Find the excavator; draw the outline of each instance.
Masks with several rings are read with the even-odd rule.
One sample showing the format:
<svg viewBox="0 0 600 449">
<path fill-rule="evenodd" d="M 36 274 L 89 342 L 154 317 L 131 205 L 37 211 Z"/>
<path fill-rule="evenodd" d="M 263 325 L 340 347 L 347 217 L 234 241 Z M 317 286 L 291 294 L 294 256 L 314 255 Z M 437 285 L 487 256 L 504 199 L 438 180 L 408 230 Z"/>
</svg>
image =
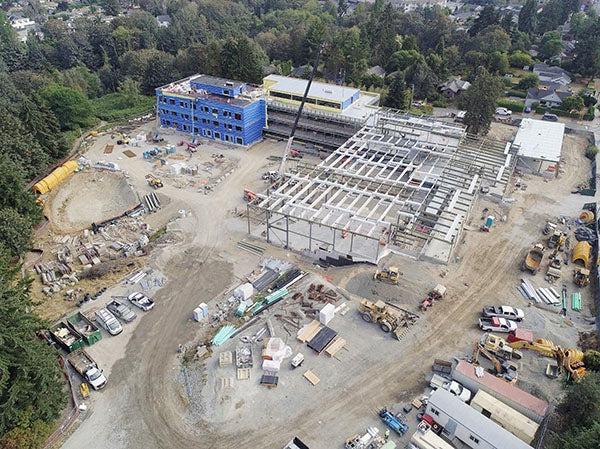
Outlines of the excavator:
<svg viewBox="0 0 600 449">
<path fill-rule="evenodd" d="M 546 357 L 552 358 L 556 359 L 559 369 L 562 368 L 569 374 L 573 381 L 577 382 L 584 376 L 586 371 L 583 361 L 584 355 L 582 351 L 576 348 L 564 349 L 549 340 L 539 338 L 535 340 L 531 331 L 523 330 L 509 333 L 508 339 L 509 345 L 514 349 L 528 349 L 533 350 Z"/>
<path fill-rule="evenodd" d="M 472 357 L 472 363 L 478 364 L 479 355 L 481 355 L 488 359 L 492 364 L 495 370 L 495 374 L 510 383 L 515 383 L 518 377 L 517 366 L 507 360 L 500 360 L 491 352 L 487 350 L 481 342 L 477 342 L 475 345 Z"/>
</svg>

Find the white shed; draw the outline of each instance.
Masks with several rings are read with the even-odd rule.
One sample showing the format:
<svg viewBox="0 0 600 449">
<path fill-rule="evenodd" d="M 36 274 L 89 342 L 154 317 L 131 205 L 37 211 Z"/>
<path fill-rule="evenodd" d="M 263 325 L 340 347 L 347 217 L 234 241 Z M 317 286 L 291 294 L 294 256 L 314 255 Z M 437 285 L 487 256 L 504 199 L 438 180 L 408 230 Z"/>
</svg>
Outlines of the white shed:
<svg viewBox="0 0 600 449">
<path fill-rule="evenodd" d="M 520 168 L 530 172 L 553 176 L 557 174 L 561 157 L 565 125 L 562 123 L 524 118 L 522 121 L 513 143 L 518 149 L 519 163 Z"/>
</svg>

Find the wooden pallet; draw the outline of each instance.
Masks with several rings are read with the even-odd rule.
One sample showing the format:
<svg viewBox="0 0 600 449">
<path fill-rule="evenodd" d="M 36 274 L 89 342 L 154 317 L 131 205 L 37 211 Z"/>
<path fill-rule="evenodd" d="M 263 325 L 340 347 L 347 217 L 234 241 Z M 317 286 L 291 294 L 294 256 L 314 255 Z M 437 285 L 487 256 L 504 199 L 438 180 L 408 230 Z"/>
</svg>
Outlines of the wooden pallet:
<svg viewBox="0 0 600 449">
<path fill-rule="evenodd" d="M 318 320 L 313 320 L 308 324 L 303 327 L 298 331 L 297 336 L 298 340 L 302 342 L 302 343 L 306 343 L 314 338 L 321 329 L 321 325 Z"/>
<path fill-rule="evenodd" d="M 346 341 L 345 339 L 338 336 L 334 338 L 334 339 L 325 349 L 325 353 L 331 357 L 335 356 L 336 353 L 340 350 L 346 345 Z"/>
<path fill-rule="evenodd" d="M 251 369 L 249 368 L 238 368 L 237 371 L 237 380 L 246 380 L 250 379 L 250 375 Z"/>
<path fill-rule="evenodd" d="M 305 372 L 303 376 L 314 386 L 316 386 L 320 381 L 319 377 L 314 374 L 311 370 L 309 370 Z"/>
</svg>

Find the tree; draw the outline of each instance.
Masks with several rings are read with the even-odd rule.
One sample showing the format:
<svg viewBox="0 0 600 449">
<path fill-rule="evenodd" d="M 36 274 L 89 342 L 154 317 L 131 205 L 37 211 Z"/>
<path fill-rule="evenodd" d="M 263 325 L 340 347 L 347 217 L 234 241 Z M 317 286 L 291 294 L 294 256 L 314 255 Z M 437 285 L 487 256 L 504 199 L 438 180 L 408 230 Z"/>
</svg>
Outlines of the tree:
<svg viewBox="0 0 600 449">
<path fill-rule="evenodd" d="M 262 79 L 262 66 L 266 63 L 267 59 L 262 49 L 245 37 L 237 39 L 231 38 L 227 40 L 223 46 L 221 53 L 221 71 L 223 76 L 234 79 L 247 81 L 255 83 L 260 83 Z"/>
<path fill-rule="evenodd" d="M 518 19 L 518 30 L 522 32 L 531 34 L 535 32 L 537 24 L 537 8 L 538 10 L 537 0 L 526 0 L 519 14 Z"/>
<path fill-rule="evenodd" d="M 28 249 L 32 231 L 32 225 L 31 221 L 16 210 L 12 208 L 4 208 L 0 210 L 0 247 L 6 248 L 12 256 L 18 256 L 23 253 Z"/>
<path fill-rule="evenodd" d="M 501 12 L 492 5 L 486 5 L 481 11 L 478 17 L 474 20 L 472 25 L 468 31 L 470 36 L 475 36 L 483 30 L 488 27 L 494 25 L 499 25 L 501 17 Z"/>
<path fill-rule="evenodd" d="M 563 42 L 559 32 L 557 31 L 550 31 L 543 34 L 540 46 L 540 56 L 544 59 L 550 59 L 554 57 L 559 55 L 563 49 Z"/>
<path fill-rule="evenodd" d="M 583 99 L 579 96 L 574 95 L 564 98 L 562 102 L 561 108 L 567 111 L 579 111 L 584 108 L 584 103 Z"/>
<path fill-rule="evenodd" d="M 0 330 L 0 359 L 2 368 L 0 379 L 0 436 L 15 428 L 39 421 L 50 422 L 59 415 L 66 400 L 56 354 L 53 349 L 36 337 L 35 332 L 43 327 L 44 323 L 34 316 L 30 310 L 32 305 L 28 295 L 29 281 L 20 277 L 20 266 L 11 266 L 9 253 L 0 247 Z"/>
<path fill-rule="evenodd" d="M 410 86 L 414 93 L 415 98 L 424 99 L 431 99 L 436 98 L 438 94 L 437 87 L 440 81 L 438 77 L 424 61 L 418 61 L 412 65 L 406 70 L 405 77 L 406 83 Z"/>
<path fill-rule="evenodd" d="M 522 68 L 526 66 L 531 66 L 533 63 L 533 58 L 529 54 L 519 50 L 512 53 L 509 57 L 510 65 L 513 67 Z"/>
<path fill-rule="evenodd" d="M 595 422 L 600 422 L 600 373 L 590 372 L 583 377 L 580 382 L 569 385 L 562 401 L 557 408 L 562 418 L 562 428 L 567 429 L 574 427 L 589 427 Z"/>
<path fill-rule="evenodd" d="M 423 56 L 416 50 L 406 50 L 402 49 L 394 53 L 391 57 L 388 66 L 389 70 L 394 71 L 398 70 L 402 71 L 406 69 L 413 64 L 420 61 L 424 60 Z"/>
<path fill-rule="evenodd" d="M 539 79 L 538 75 L 534 73 L 529 73 L 531 74 L 524 75 L 519 81 L 517 85 L 518 89 L 526 90 L 532 88 L 537 87 L 539 83 Z"/>
<path fill-rule="evenodd" d="M 580 37 L 575 46 L 575 57 L 573 63 L 573 67 L 575 71 L 583 75 L 595 77 L 600 71 L 600 18 L 596 17 L 586 28 L 586 32 Z"/>
<path fill-rule="evenodd" d="M 387 94 L 385 97 L 384 105 L 391 108 L 399 109 L 403 110 L 408 109 L 409 94 L 407 96 L 407 88 L 406 83 L 403 76 L 401 74 L 394 77 L 391 83 Z"/>
<path fill-rule="evenodd" d="M 42 98 L 50 109 L 56 116 L 62 130 L 70 130 L 88 127 L 93 123 L 93 118 L 91 106 L 88 100 L 80 91 L 57 84 L 53 84 L 45 88 L 41 91 Z"/>
<path fill-rule="evenodd" d="M 464 122 L 467 126 L 470 132 L 478 134 L 485 134 L 489 130 L 496 107 L 496 103 L 502 92 L 503 86 L 501 79 L 499 77 L 491 75 L 485 68 L 481 67 L 477 71 L 475 78 L 470 88 L 460 96 L 459 101 L 460 108 L 466 111 Z"/>
<path fill-rule="evenodd" d="M 508 55 L 503 52 L 496 51 L 489 56 L 488 61 L 488 67 L 491 72 L 496 74 L 503 75 L 509 71 L 509 64 Z"/>
<path fill-rule="evenodd" d="M 120 13 L 121 9 L 121 4 L 120 6 L 119 0 L 101 0 L 101 2 L 100 3 L 105 13 L 110 16 L 116 16 Z"/>
<path fill-rule="evenodd" d="M 600 351 L 592 350 L 587 350 L 584 355 L 584 361 L 586 368 L 595 371 L 600 372 Z"/>
</svg>

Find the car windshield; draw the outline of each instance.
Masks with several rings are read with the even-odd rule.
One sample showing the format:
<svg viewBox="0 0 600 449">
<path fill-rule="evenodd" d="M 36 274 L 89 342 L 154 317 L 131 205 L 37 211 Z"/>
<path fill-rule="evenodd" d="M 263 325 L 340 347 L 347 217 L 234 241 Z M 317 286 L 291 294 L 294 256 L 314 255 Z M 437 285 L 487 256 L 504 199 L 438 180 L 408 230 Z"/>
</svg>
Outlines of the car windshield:
<svg viewBox="0 0 600 449">
<path fill-rule="evenodd" d="M 109 328 L 114 331 L 115 331 L 119 330 L 120 326 L 118 323 L 119 322 L 111 322 L 113 323 L 109 324 Z"/>
<path fill-rule="evenodd" d="M 94 381 L 101 377 L 102 374 L 98 369 L 88 376 L 90 381 Z"/>
</svg>

